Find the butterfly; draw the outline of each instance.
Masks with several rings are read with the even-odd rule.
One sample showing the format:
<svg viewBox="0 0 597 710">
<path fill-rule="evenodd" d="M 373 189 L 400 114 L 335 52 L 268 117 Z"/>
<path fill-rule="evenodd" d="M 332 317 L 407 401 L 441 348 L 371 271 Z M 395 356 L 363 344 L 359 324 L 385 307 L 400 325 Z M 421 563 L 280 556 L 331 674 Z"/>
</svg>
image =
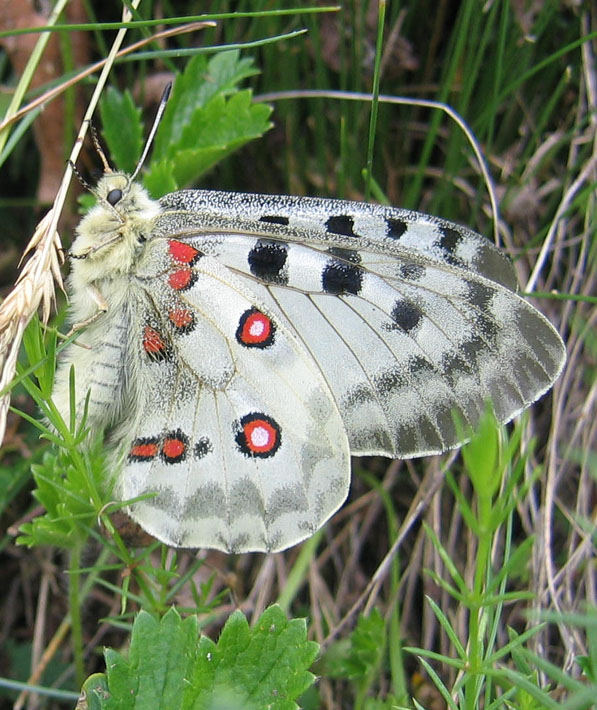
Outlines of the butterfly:
<svg viewBox="0 0 597 710">
<path fill-rule="evenodd" d="M 340 200 L 183 189 L 154 201 L 133 176 L 107 169 L 94 191 L 98 202 L 79 224 L 71 251 L 71 271 L 68 282 L 71 323 L 86 326 L 65 352 L 56 376 L 53 399 L 67 421 L 69 410 L 69 371 L 74 365 L 76 411 L 82 411 L 89 392 L 87 424 L 93 432 L 107 432 L 117 495 L 129 503 L 128 514 L 154 537 L 172 546 L 218 549 L 233 552 L 284 550 L 316 532 L 345 501 L 350 486 L 350 454 L 407 458 L 444 452 L 461 444 L 463 436 L 454 419 L 474 428 L 490 399 L 498 421 L 509 421 L 549 389 L 562 370 L 566 350 L 555 328 L 520 295 L 511 261 L 488 240 L 470 230 L 441 219 L 401 209 Z"/>
</svg>

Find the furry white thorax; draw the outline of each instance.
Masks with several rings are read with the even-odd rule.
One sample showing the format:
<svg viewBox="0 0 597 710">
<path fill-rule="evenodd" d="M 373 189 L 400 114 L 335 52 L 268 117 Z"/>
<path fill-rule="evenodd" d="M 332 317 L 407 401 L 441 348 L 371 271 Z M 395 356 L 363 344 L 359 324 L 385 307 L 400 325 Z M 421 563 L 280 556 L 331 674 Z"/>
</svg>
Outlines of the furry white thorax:
<svg viewBox="0 0 597 710">
<path fill-rule="evenodd" d="M 74 364 L 76 373 L 76 409 L 80 416 L 87 391 L 92 388 L 95 394 L 89 405 L 89 426 L 98 430 L 121 416 L 127 396 L 125 389 L 132 363 L 126 362 L 126 357 L 130 326 L 130 305 L 135 296 L 130 274 L 146 240 L 150 236 L 152 220 L 160 213 L 160 205 L 150 198 L 146 190 L 123 173 L 107 173 L 100 180 L 95 191 L 98 202 L 79 223 L 71 250 L 71 272 L 67 281 L 69 301 L 69 322 L 75 327 L 96 317 L 78 337 L 75 345 L 70 347 L 63 353 L 57 374 L 53 394 L 54 401 L 66 422 L 69 417 L 69 371 Z M 114 190 L 122 190 L 122 197 L 112 205 L 106 198 Z"/>
<path fill-rule="evenodd" d="M 151 222 L 160 212 L 159 204 L 150 198 L 147 192 L 139 183 L 131 182 L 129 176 L 123 173 L 107 173 L 99 182 L 95 191 L 99 201 L 80 222 L 76 232 L 76 238 L 71 248 L 71 273 L 69 279 L 73 323 L 81 322 L 90 317 L 97 308 L 97 303 L 89 295 L 89 286 L 97 286 L 103 280 L 113 281 L 129 273 L 135 263 L 135 259 L 150 231 Z M 113 207 L 106 199 L 113 190 L 122 190 L 122 197 Z M 99 288 L 104 297 L 110 296 Z"/>
</svg>

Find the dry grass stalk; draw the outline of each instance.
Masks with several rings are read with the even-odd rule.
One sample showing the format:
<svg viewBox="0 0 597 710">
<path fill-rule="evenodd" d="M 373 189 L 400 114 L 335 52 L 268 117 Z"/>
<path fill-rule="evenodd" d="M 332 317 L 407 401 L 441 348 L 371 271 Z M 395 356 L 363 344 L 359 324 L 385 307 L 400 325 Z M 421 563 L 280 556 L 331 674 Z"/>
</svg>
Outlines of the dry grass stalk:
<svg viewBox="0 0 597 710">
<path fill-rule="evenodd" d="M 14 377 L 19 349 L 26 326 L 41 305 L 43 324 L 48 322 L 55 297 L 55 284 L 63 288 L 62 278 L 60 268 L 64 260 L 60 238 L 55 227 L 55 206 L 44 217 L 38 225 L 35 232 L 24 253 L 23 258 L 31 252 L 31 256 L 17 280 L 14 288 L 0 306 L 0 391 L 4 393 L 0 399 L 0 440 L 3 438 L 10 399 L 10 391 L 6 389 Z"/>
</svg>

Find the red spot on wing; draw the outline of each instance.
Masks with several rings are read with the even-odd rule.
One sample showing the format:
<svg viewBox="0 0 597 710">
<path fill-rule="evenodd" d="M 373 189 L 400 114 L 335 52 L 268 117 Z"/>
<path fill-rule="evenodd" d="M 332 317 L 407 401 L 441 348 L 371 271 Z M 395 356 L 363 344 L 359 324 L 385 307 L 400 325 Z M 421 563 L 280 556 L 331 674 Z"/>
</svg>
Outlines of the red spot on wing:
<svg viewBox="0 0 597 710">
<path fill-rule="evenodd" d="M 170 287 L 177 291 L 182 291 L 191 288 L 196 280 L 196 273 L 190 268 L 182 268 L 171 272 L 168 276 L 168 283 Z"/>
<path fill-rule="evenodd" d="M 189 309 L 185 308 L 179 308 L 170 311 L 168 314 L 169 319 L 179 333 L 187 333 L 193 330 L 195 326 L 195 320 L 193 312 Z"/>
<path fill-rule="evenodd" d="M 185 446 L 183 442 L 177 439 L 169 439 L 164 442 L 163 451 L 164 455 L 170 458 L 174 458 L 179 456 L 185 452 Z"/>
<path fill-rule="evenodd" d="M 167 359 L 169 354 L 167 346 L 159 332 L 151 326 L 146 325 L 143 330 L 143 348 L 150 359 L 157 360 Z"/>
<path fill-rule="evenodd" d="M 243 313 L 239 321 L 239 325 L 236 334 L 237 341 L 241 344 L 247 347 L 254 347 L 265 348 L 273 343 L 275 331 L 275 323 L 266 315 L 254 307 Z"/>
<path fill-rule="evenodd" d="M 188 447 L 188 438 L 179 428 L 176 431 L 170 432 L 165 436 L 161 452 L 162 457 L 166 463 L 172 464 L 181 462 L 185 459 Z"/>
<path fill-rule="evenodd" d="M 134 441 L 129 452 L 129 459 L 135 461 L 147 461 L 152 459 L 158 454 L 158 441 L 157 437 L 150 437 L 148 438 L 139 438 Z"/>
<path fill-rule="evenodd" d="M 264 458 L 273 456 L 279 448 L 281 441 L 281 429 L 275 420 L 268 416 L 262 413 L 251 413 L 243 417 L 240 421 L 240 430 L 236 437 L 237 444 L 242 453 L 248 456 Z"/>
<path fill-rule="evenodd" d="M 169 251 L 172 258 L 179 263 L 188 264 L 193 264 L 198 259 L 201 254 L 197 249 L 186 243 L 172 239 L 168 241 Z"/>
</svg>

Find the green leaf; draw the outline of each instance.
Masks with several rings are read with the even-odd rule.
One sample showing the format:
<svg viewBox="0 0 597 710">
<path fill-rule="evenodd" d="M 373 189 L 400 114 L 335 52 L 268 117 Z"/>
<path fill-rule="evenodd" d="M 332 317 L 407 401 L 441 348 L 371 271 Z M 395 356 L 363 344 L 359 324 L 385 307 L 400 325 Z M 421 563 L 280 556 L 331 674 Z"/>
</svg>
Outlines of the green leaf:
<svg viewBox="0 0 597 710">
<path fill-rule="evenodd" d="M 105 650 L 107 689 L 97 710 L 179 710 L 226 710 L 237 707 L 246 710 L 256 710 L 266 707 L 272 710 L 291 710 L 298 707 L 295 701 L 314 681 L 314 677 L 308 670 L 318 651 L 318 644 L 307 641 L 305 621 L 301 619 L 287 620 L 280 608 L 275 606 L 265 611 L 254 628 L 250 628 L 244 615 L 238 610 L 229 618 L 217 643 L 204 636 L 199 638 L 197 616 L 192 616 L 183 620 L 173 607 L 160 621 L 142 610 L 134 622 L 128 658 L 112 649 Z"/>
<path fill-rule="evenodd" d="M 75 710 L 100 710 L 104 707 L 109 695 L 106 677 L 104 674 L 97 673 L 88 677 L 82 687 L 81 698 L 78 703 Z"/>
<path fill-rule="evenodd" d="M 474 487 L 476 494 L 480 497 L 491 499 L 498 490 L 502 480 L 503 471 L 500 462 L 500 427 L 491 408 L 487 406 L 474 435 L 462 448 L 462 454 L 468 474 Z"/>
<path fill-rule="evenodd" d="M 209 100 L 218 95 L 227 96 L 232 94 L 243 79 L 259 73 L 253 66 L 252 58 L 241 59 L 238 50 L 217 53 L 208 61 L 205 55 L 197 55 L 188 62 L 183 73 L 177 77 L 153 149 L 153 159 L 157 162 L 172 155 L 172 146 L 179 143 L 185 129 L 192 124 L 193 117 L 197 110 L 203 108 Z"/>
<path fill-rule="evenodd" d="M 192 121 L 186 128 L 178 145 L 171 145 L 170 156 L 160 163 L 152 164 L 149 172 L 144 179 L 144 183 L 152 195 L 163 194 L 162 190 L 170 191 L 187 186 L 228 155 L 249 141 L 262 135 L 269 126 L 270 107 L 262 104 L 251 104 L 251 92 L 243 90 L 227 101 L 223 96 L 217 96 L 204 108 L 197 111 L 193 117 Z"/>
<path fill-rule="evenodd" d="M 184 706 L 196 710 L 220 707 L 223 699 L 230 695 L 243 701 L 241 707 L 258 708 L 267 707 L 273 710 L 284 710 L 298 707 L 294 701 L 314 682 L 314 676 L 308 670 L 318 652 L 318 644 L 306 640 L 306 625 L 303 619 L 287 620 L 279 606 L 272 606 L 264 612 L 254 628 L 250 629 L 244 616 L 239 610 L 229 618 L 223 630 L 217 645 L 205 638 L 201 639 L 201 651 L 191 682 L 199 692 L 194 704 Z"/>
<path fill-rule="evenodd" d="M 333 677 L 339 677 L 354 678 L 360 680 L 366 677 L 369 671 L 376 668 L 384 650 L 386 633 L 384 620 L 377 608 L 373 610 L 368 617 L 363 616 L 359 617 L 355 630 L 351 633 L 349 641 L 344 640 L 332 645 L 326 654 L 324 661 L 327 674 Z"/>
<path fill-rule="evenodd" d="M 128 660 L 113 650 L 107 648 L 105 656 L 110 697 L 105 707 L 111 710 L 118 708 L 167 708 L 172 709 L 181 707 L 184 690 L 184 679 L 188 678 L 195 660 L 198 632 L 197 618 L 192 616 L 182 620 L 174 608 L 159 621 L 143 610 L 134 622 Z"/>
<path fill-rule="evenodd" d="M 240 59 L 237 51 L 218 54 L 208 62 L 202 54 L 195 57 L 176 81 L 155 141 L 152 160 L 143 181 L 151 194 L 155 198 L 172 191 L 189 186 L 214 165 L 249 141 L 262 135 L 272 126 L 269 121 L 271 106 L 252 102 L 252 95 L 249 90 L 237 91 L 238 82 L 256 72 L 252 67 L 252 60 Z"/>
<path fill-rule="evenodd" d="M 102 134 L 106 141 L 113 164 L 117 166 L 119 170 L 130 173 L 134 171 L 140 156 L 143 144 L 143 128 L 141 120 L 141 110 L 137 107 L 128 89 L 123 94 L 113 87 L 109 87 L 104 93 L 100 102 L 100 112 L 102 123 Z"/>
</svg>

